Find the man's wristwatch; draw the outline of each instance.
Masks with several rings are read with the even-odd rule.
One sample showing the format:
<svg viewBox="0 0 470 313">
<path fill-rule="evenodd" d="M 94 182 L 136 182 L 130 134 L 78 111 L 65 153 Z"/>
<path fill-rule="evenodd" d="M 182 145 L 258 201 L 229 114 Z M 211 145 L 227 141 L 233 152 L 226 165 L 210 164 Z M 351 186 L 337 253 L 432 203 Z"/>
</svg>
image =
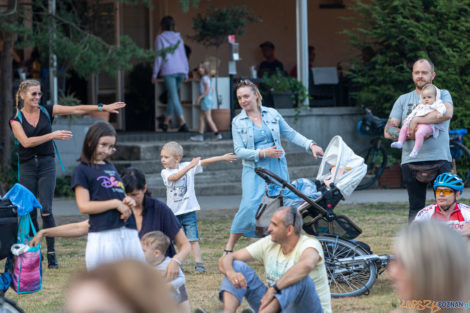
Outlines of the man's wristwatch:
<svg viewBox="0 0 470 313">
<path fill-rule="evenodd" d="M 273 287 L 273 288 L 277 294 L 281 293 L 281 291 L 278 287 L 275 281 L 272 285 L 271 283 L 271 287 Z"/>
</svg>

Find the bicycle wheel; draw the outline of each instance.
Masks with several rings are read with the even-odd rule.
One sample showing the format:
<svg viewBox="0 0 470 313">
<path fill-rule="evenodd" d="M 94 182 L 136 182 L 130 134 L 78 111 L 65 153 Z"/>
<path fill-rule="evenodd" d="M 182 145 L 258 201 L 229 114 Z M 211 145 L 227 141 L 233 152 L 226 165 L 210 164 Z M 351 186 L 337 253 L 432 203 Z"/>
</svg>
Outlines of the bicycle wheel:
<svg viewBox="0 0 470 313">
<path fill-rule="evenodd" d="M 332 297 L 336 298 L 352 296 L 358 296 L 369 292 L 376 280 L 377 276 L 377 267 L 374 261 L 367 260 L 366 256 L 371 255 L 357 244 L 336 237 L 322 236 L 316 237 L 322 245 L 327 273 Z"/>
<path fill-rule="evenodd" d="M 378 148 L 373 145 L 359 155 L 364 158 L 365 163 L 367 166 L 367 172 L 361 182 L 357 187 L 356 190 L 361 190 L 369 188 L 370 186 L 374 184 L 376 180 L 380 177 L 383 171 L 387 164 L 387 152 L 385 148 L 381 144 Z"/>
<path fill-rule="evenodd" d="M 470 150 L 460 142 L 451 140 L 450 143 L 450 148 L 453 159 L 452 161 L 453 171 L 459 175 L 464 181 L 466 187 L 470 180 Z"/>
</svg>

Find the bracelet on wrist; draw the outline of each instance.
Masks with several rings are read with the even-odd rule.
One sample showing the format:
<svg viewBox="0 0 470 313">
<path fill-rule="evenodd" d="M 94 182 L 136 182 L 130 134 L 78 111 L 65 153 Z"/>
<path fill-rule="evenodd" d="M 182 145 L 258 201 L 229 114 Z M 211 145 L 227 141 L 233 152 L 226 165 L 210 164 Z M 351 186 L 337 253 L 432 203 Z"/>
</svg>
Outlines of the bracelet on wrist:
<svg viewBox="0 0 470 313">
<path fill-rule="evenodd" d="M 225 255 L 230 254 L 228 253 L 233 253 L 233 250 L 229 250 L 225 249 L 224 250 Z"/>
<path fill-rule="evenodd" d="M 181 261 L 175 258 L 172 258 L 173 262 L 174 261 L 179 265 L 181 265 Z"/>
<path fill-rule="evenodd" d="M 273 286 L 273 288 L 277 294 L 281 293 L 281 291 L 278 287 L 275 281 L 271 286 L 272 288 Z"/>
<path fill-rule="evenodd" d="M 103 105 L 104 104 L 100 103 L 98 105 L 98 111 L 103 112 Z"/>
</svg>

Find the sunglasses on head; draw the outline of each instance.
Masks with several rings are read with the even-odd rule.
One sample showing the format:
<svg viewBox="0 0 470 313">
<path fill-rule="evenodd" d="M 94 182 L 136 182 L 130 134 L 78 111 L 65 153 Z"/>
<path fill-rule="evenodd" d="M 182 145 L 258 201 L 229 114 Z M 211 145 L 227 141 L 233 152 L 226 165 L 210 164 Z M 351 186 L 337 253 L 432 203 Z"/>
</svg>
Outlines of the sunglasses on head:
<svg viewBox="0 0 470 313">
<path fill-rule="evenodd" d="M 436 188 L 435 193 L 437 195 L 441 194 L 441 193 L 445 195 L 446 196 L 448 196 L 454 193 L 454 190 L 445 188 Z"/>
<path fill-rule="evenodd" d="M 293 215 L 293 221 L 292 225 L 295 227 L 296 220 L 297 214 L 297 209 L 293 207 L 291 207 L 291 211 Z"/>
<path fill-rule="evenodd" d="M 236 83 L 235 88 L 236 89 L 247 86 L 254 86 L 255 84 L 249 80 L 240 80 Z"/>
</svg>

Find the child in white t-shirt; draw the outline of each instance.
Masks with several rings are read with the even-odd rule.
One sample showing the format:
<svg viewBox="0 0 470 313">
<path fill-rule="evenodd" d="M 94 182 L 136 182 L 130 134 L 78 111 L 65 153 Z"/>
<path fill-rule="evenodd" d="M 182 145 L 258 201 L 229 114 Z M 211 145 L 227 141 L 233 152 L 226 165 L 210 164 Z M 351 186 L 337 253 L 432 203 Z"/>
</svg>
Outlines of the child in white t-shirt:
<svg viewBox="0 0 470 313">
<path fill-rule="evenodd" d="M 167 278 L 165 276 L 166 269 L 172 258 L 166 256 L 166 252 L 170 244 L 170 238 L 160 231 L 153 231 L 145 234 L 141 239 L 141 243 L 144 253 L 146 262 L 157 269 L 162 274 L 163 278 Z M 176 302 L 181 306 L 179 312 L 189 312 L 190 310 L 187 293 L 184 285 L 185 281 L 185 277 L 180 267 L 178 274 L 170 282 Z"/>
<path fill-rule="evenodd" d="M 196 272 L 202 273 L 206 272 L 201 256 L 199 244 L 199 237 L 197 227 L 197 220 L 196 211 L 200 209 L 195 193 L 194 182 L 194 175 L 203 172 L 202 166 L 221 161 L 233 162 L 236 158 L 235 154 L 231 153 L 202 160 L 200 157 L 191 159 L 191 162 L 180 162 L 183 155 L 183 149 L 181 145 L 173 141 L 165 144 L 161 151 L 161 161 L 164 168 L 161 172 L 162 177 L 167 190 L 167 205 L 173 212 L 183 227 L 186 235 L 191 245 L 193 255 L 196 263 L 195 268 Z"/>
</svg>

